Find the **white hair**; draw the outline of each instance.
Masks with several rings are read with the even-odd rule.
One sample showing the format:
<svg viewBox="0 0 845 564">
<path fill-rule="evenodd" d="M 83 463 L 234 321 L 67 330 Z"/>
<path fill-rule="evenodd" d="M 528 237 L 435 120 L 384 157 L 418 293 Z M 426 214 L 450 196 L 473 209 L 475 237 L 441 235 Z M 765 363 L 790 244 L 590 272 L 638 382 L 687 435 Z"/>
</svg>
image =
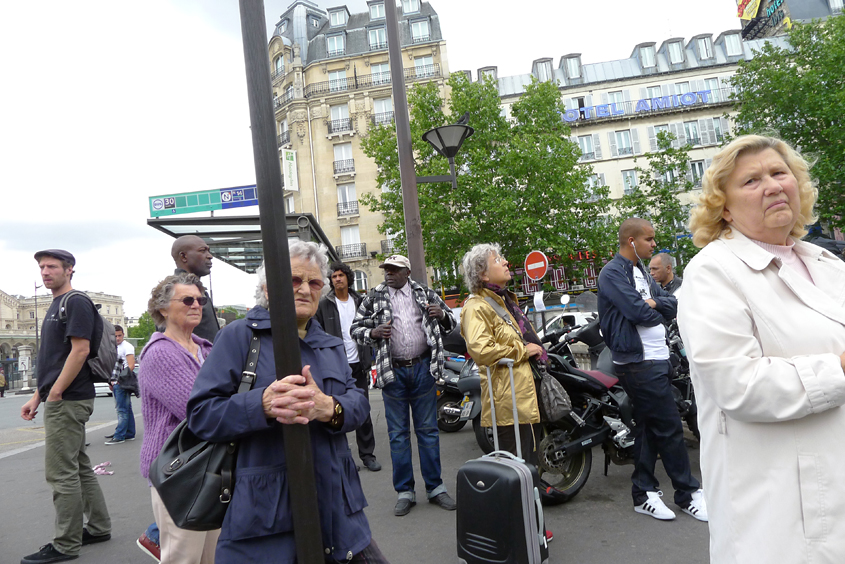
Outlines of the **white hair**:
<svg viewBox="0 0 845 564">
<path fill-rule="evenodd" d="M 485 286 L 481 278 L 483 274 L 487 271 L 489 257 L 501 254 L 501 248 L 499 244 L 494 243 L 492 244 L 478 244 L 472 247 L 464 256 L 462 260 L 462 266 L 464 273 L 464 279 L 467 286 L 471 292 L 476 293 Z"/>
<path fill-rule="evenodd" d="M 320 269 L 324 283 L 328 284 L 329 270 L 328 248 L 325 245 L 293 239 L 289 239 L 289 255 L 291 260 L 297 258 L 301 260 L 310 262 Z M 266 277 L 265 263 L 263 260 L 261 265 L 256 271 L 258 282 L 255 293 L 256 305 L 269 309 L 269 301 L 265 295 Z"/>
</svg>

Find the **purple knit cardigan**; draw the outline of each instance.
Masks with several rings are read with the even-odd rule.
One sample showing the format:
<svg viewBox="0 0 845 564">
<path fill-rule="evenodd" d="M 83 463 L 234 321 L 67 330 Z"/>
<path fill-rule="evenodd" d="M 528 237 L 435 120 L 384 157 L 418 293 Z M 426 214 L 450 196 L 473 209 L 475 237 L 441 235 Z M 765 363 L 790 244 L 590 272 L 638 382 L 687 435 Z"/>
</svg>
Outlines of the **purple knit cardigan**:
<svg viewBox="0 0 845 564">
<path fill-rule="evenodd" d="M 141 363 L 138 376 L 141 397 L 144 426 L 144 435 L 140 455 L 140 472 L 147 479 L 152 462 L 160 452 L 166 439 L 186 416 L 187 403 L 195 380 L 201 365 L 184 347 L 162 333 L 155 332 L 144 348 L 139 359 Z M 193 341 L 199 345 L 203 358 L 207 358 L 212 346 L 211 342 L 192 334 Z"/>
</svg>

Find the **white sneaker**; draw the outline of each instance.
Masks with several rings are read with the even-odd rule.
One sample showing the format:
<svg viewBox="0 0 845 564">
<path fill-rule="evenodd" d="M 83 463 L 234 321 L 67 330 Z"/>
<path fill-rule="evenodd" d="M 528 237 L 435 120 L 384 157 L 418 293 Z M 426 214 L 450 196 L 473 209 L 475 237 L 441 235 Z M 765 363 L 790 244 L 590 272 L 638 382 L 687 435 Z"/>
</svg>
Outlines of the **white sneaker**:
<svg viewBox="0 0 845 564">
<path fill-rule="evenodd" d="M 699 521 L 708 522 L 708 515 L 705 500 L 703 494 L 703 490 L 700 489 L 692 493 L 692 499 L 687 507 L 681 509 L 682 511 L 690 515 Z"/>
<path fill-rule="evenodd" d="M 642 504 L 634 507 L 635 512 L 648 515 L 660 520 L 672 520 L 676 518 L 675 513 L 668 508 L 661 499 L 663 495 L 663 491 L 651 492 L 647 492 L 647 500 Z"/>
</svg>

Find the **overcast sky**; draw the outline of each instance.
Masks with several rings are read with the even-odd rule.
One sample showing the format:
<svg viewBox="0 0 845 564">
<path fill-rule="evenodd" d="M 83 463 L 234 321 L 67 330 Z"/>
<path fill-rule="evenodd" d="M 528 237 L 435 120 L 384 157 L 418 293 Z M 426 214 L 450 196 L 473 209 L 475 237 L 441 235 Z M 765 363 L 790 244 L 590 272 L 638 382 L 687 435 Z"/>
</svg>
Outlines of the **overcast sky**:
<svg viewBox="0 0 845 564">
<path fill-rule="evenodd" d="M 74 287 L 124 296 L 127 315 L 138 316 L 145 310 L 150 289 L 174 268 L 169 253 L 173 239 L 147 226 L 149 196 L 251 184 L 255 182 L 237 1 L 231 0 L 148 0 L 144 2 L 47 0 L 32 2 L 3 2 L 0 8 L 0 45 L 4 60 L 0 107 L 3 111 L 0 149 L 0 290 L 30 297 L 40 278 L 32 253 L 45 248 L 66 248 L 78 258 Z M 432 3 L 440 18 L 451 71 L 498 65 L 499 76 L 529 73 L 534 59 L 580 53 L 584 63 L 628 58 L 637 43 L 739 29 L 735 0 L 688 2 L 605 0 L 599 9 L 566 0 L 536 0 L 529 2 L 446 0 Z M 216 260 L 211 277 L 215 304 L 253 304 L 254 278 Z M 265 0 L 269 33 L 291 1 Z M 353 0 L 347 4 L 352 12 L 366 11 L 365 0 Z M 341 5 L 341 0 L 317 0 L 321 8 Z M 248 207 L 234 213 L 253 213 Z"/>
</svg>

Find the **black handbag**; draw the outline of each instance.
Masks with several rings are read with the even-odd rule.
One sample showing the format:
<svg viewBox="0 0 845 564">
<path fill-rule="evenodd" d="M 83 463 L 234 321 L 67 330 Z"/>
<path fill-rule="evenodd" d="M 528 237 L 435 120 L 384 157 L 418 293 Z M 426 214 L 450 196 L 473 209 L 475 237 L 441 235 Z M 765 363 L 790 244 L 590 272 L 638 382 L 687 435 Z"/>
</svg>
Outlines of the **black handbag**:
<svg viewBox="0 0 845 564">
<path fill-rule="evenodd" d="M 546 368 L 535 363 L 531 362 L 532 371 L 537 382 L 538 390 L 538 405 L 540 409 L 542 420 L 548 422 L 556 422 L 570 414 L 572 410 L 571 400 L 568 394 L 559 381 L 547 372 Z"/>
<path fill-rule="evenodd" d="M 214 443 L 201 440 L 190 431 L 185 420 L 178 425 L 165 442 L 160 453 L 151 464 L 149 476 L 171 518 L 179 528 L 195 531 L 206 531 L 220 528 L 232 496 L 234 483 L 237 448 L 237 441 Z M 260 345 L 259 335 L 253 331 L 247 358 L 236 394 L 250 391 L 255 381 Z"/>
<path fill-rule="evenodd" d="M 139 395 L 139 385 L 137 376 L 132 369 L 131 371 L 128 366 L 125 366 L 120 372 L 117 379 L 117 383 L 123 390 L 132 395 Z"/>
</svg>

